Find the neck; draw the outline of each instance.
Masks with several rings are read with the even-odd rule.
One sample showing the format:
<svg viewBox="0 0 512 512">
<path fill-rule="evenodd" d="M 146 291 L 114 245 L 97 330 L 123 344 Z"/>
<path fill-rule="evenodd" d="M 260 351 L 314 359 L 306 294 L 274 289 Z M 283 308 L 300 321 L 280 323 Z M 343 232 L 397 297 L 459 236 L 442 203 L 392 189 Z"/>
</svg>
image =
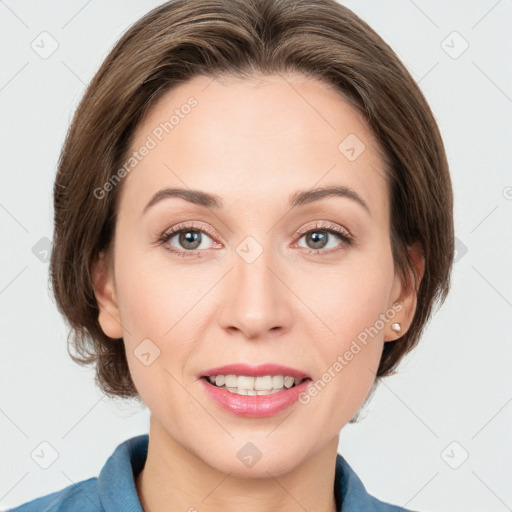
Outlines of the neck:
<svg viewBox="0 0 512 512">
<path fill-rule="evenodd" d="M 326 447 L 288 472 L 275 477 L 268 473 L 268 478 L 246 478 L 224 473 L 207 464 L 196 455 L 187 450 L 168 435 L 157 421 L 151 415 L 148 453 L 144 468 L 136 479 L 136 489 L 143 509 L 147 512 L 173 512 L 177 511 L 198 512 L 211 512 L 218 511 L 231 512 L 243 510 L 249 512 L 269 512 L 277 510 L 284 512 L 294 512 L 313 509 L 317 512 L 336 512 L 334 493 L 334 483 L 338 438 L 334 438 Z"/>
</svg>

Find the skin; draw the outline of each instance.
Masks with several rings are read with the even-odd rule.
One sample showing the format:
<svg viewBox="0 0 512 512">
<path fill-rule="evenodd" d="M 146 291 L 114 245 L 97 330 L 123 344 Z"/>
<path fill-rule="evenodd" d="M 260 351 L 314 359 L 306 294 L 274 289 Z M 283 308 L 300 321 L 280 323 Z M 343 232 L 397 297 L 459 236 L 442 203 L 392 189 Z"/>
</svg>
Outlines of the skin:
<svg viewBox="0 0 512 512">
<path fill-rule="evenodd" d="M 131 374 L 140 396 L 151 412 L 148 455 L 145 468 L 135 481 L 143 509 L 155 512 L 174 510 L 225 511 L 335 511 L 333 484 L 339 432 L 361 407 L 374 382 L 384 343 L 397 337 L 390 324 L 399 321 L 405 334 L 412 320 L 416 304 L 416 291 L 396 277 L 390 242 L 390 209 L 384 162 L 373 135 L 359 114 L 332 89 L 315 79 L 292 73 L 249 79 L 197 77 L 165 94 L 138 128 L 132 149 L 139 148 L 155 128 L 194 95 L 199 104 L 123 179 L 112 261 L 100 259 L 94 270 L 94 287 L 100 308 L 99 321 L 105 334 L 113 338 L 123 337 Z M 219 408 L 204 392 L 197 374 L 211 367 L 238 362 L 250 364 L 276 362 L 306 371 L 316 382 L 359 335 L 395 304 L 402 308 L 307 405 L 296 402 L 292 407 L 270 418 L 241 418 Z M 156 240 L 170 228 L 184 222 L 201 233 L 202 243 L 195 251 L 203 257 L 179 257 Z M 218 210 L 192 204 L 180 198 L 166 198 L 142 213 L 154 193 L 169 186 L 206 191 L 222 198 L 224 207 Z M 348 197 L 331 197 L 290 209 L 288 199 L 296 191 L 341 184 L 355 191 L 369 207 L 369 211 Z M 323 246 L 303 233 L 322 232 L 325 222 L 350 233 L 355 243 L 348 245 L 331 234 Z M 355 134 L 367 147 L 357 159 L 351 162 L 337 147 L 350 134 Z M 133 352 L 146 337 L 160 349 L 160 355 L 146 367 Z M 250 264 L 235 251 L 248 235 L 254 238 L 264 252 Z M 245 467 L 236 454 L 248 442 L 255 444 L 263 456 L 253 467 Z M 176 235 L 166 243 L 185 253 L 192 245 Z M 420 277 L 424 264 L 418 251 L 416 258 Z M 212 235 L 200 230 L 206 226 Z M 316 247 L 320 253 L 307 253 Z"/>
</svg>

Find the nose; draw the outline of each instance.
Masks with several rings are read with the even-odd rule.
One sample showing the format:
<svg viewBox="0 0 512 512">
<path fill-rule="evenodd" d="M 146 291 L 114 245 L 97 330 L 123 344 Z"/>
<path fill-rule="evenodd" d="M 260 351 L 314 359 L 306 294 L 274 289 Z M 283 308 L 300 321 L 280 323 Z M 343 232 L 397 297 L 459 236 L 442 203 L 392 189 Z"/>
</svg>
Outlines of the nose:
<svg viewBox="0 0 512 512">
<path fill-rule="evenodd" d="M 227 276 L 224 284 L 221 310 L 219 314 L 219 320 L 222 327 L 231 334 L 239 333 L 248 339 L 262 339 L 272 335 L 271 333 L 282 335 L 290 330 L 292 323 L 293 311 L 291 302 L 294 296 L 285 284 L 287 280 L 286 274 L 278 264 L 277 259 L 272 256 L 270 250 L 264 250 L 255 261 L 249 262 L 237 254 L 233 254 L 234 268 Z"/>
</svg>

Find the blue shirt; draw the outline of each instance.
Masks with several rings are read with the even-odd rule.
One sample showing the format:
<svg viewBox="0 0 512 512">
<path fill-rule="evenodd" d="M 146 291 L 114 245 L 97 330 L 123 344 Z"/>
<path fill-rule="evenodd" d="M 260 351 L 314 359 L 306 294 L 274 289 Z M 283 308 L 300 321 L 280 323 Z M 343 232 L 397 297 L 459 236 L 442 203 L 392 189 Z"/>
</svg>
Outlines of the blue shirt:
<svg viewBox="0 0 512 512">
<path fill-rule="evenodd" d="M 135 478 L 143 468 L 147 455 L 149 436 L 145 434 L 128 439 L 118 446 L 102 468 L 99 477 L 90 478 L 64 488 L 61 490 L 33 500 L 14 508 L 6 512 L 143 512 L 135 487 Z M 337 508 L 341 512 L 412 512 L 400 507 L 385 503 L 368 494 L 361 481 L 343 457 L 338 453 L 336 461 L 334 492 Z"/>
</svg>

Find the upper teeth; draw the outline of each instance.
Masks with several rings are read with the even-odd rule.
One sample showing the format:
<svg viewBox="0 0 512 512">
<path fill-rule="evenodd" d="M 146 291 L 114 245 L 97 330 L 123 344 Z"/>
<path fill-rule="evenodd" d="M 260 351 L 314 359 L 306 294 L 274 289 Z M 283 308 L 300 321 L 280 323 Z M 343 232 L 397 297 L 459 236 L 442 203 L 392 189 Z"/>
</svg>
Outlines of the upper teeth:
<svg viewBox="0 0 512 512">
<path fill-rule="evenodd" d="M 272 390 L 280 390 L 284 387 L 289 388 L 300 383 L 302 379 L 295 379 L 291 376 L 274 375 L 260 376 L 256 377 L 250 376 L 224 375 L 208 376 L 209 381 L 217 386 L 224 386 L 228 388 L 237 388 L 243 390 L 253 390 L 257 391 Z"/>
</svg>

